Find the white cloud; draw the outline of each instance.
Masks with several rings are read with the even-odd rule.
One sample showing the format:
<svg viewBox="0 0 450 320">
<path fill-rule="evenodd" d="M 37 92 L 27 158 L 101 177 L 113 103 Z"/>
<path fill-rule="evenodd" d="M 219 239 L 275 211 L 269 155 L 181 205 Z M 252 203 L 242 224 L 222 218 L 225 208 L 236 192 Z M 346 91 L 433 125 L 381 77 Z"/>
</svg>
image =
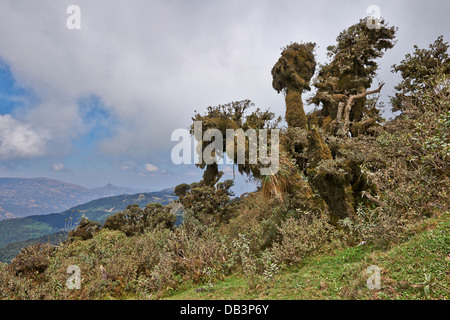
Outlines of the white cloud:
<svg viewBox="0 0 450 320">
<path fill-rule="evenodd" d="M 67 152 L 72 139 L 86 132 L 85 124 L 87 120 L 82 118 L 77 103 L 81 98 L 91 95 L 98 96 L 105 104 L 105 108 L 119 120 L 111 129 L 113 134 L 99 142 L 102 152 L 110 154 L 139 153 L 143 156 L 171 148 L 170 134 L 174 129 L 188 126 L 194 109 L 245 98 L 257 92 L 256 88 L 264 82 L 270 93 L 276 96 L 270 88 L 270 66 L 272 62 L 261 49 L 262 30 L 258 30 L 264 10 L 257 6 L 238 3 L 217 5 L 225 15 L 213 16 L 208 13 L 210 4 L 205 3 L 205 7 L 179 2 L 175 4 L 160 0 L 152 1 L 135 0 L 131 6 L 128 2 L 117 1 L 112 5 L 105 1 L 76 1 L 81 10 L 81 30 L 68 30 L 66 26 L 66 8 L 70 3 L 66 1 L 19 2 L 6 0 L 0 2 L 0 56 L 9 66 L 19 85 L 29 88 L 37 95 L 39 102 L 35 105 L 25 106 L 23 118 L 29 123 L 49 129 L 52 135 L 51 145 L 53 150 Z M 279 45 L 272 48 L 275 53 L 279 51 Z M 235 10 L 244 6 L 246 10 Z"/>
<path fill-rule="evenodd" d="M 11 117 L 11 115 L 0 115 L 0 160 L 6 160 L 25 159 L 37 157 L 46 153 L 46 144 L 49 136 L 42 130 L 37 130 Z"/>
<path fill-rule="evenodd" d="M 157 166 L 147 163 L 145 165 L 145 171 L 150 172 L 156 172 L 160 169 Z"/>
<path fill-rule="evenodd" d="M 57 172 L 65 170 L 65 166 L 64 163 L 60 162 L 55 162 L 57 163 L 53 163 L 51 167 L 53 171 L 57 171 Z"/>
<path fill-rule="evenodd" d="M 81 30 L 70 30 L 66 28 L 67 8 L 73 1 L 36 0 L 1 0 L 0 5 L 0 58 L 10 67 L 18 85 L 30 89 L 37 98 L 35 103 L 27 103 L 22 107 L 20 119 L 14 114 L 23 126 L 48 132 L 47 140 L 35 139 L 34 145 L 46 144 L 46 152 L 69 153 L 73 139 L 87 132 L 87 122 L 77 104 L 81 98 L 92 95 L 99 97 L 107 110 L 118 121 L 109 127 L 112 133 L 99 141 L 102 153 L 121 155 L 128 154 L 145 159 L 157 152 L 169 152 L 173 145 L 169 139 L 173 129 L 189 127 L 194 108 L 201 112 L 208 106 L 248 98 L 264 109 L 269 107 L 279 115 L 284 115 L 284 99 L 273 90 L 270 70 L 280 56 L 280 48 L 294 41 L 313 41 L 318 43 L 318 62 L 325 63 L 325 48 L 334 42 L 339 32 L 365 16 L 369 0 L 356 4 L 352 1 L 247 1 L 198 1 L 134 0 L 132 4 L 127 1 L 76 1 L 81 10 Z M 430 43 L 442 32 L 448 41 L 448 23 L 446 17 L 450 3 L 441 1 L 429 11 L 430 3 L 407 1 L 378 1 L 383 14 L 392 25 L 400 26 L 399 44 L 383 58 L 388 62 L 380 67 L 381 79 L 386 82 L 391 63 L 398 63 L 417 40 L 416 33 L 421 32 L 420 45 Z M 13 157 L 41 154 L 44 150 L 19 150 Z M 424 12 L 428 19 L 419 19 Z M 429 18 L 441 14 L 441 18 Z M 387 86 L 384 94 L 389 95 Z"/>
</svg>

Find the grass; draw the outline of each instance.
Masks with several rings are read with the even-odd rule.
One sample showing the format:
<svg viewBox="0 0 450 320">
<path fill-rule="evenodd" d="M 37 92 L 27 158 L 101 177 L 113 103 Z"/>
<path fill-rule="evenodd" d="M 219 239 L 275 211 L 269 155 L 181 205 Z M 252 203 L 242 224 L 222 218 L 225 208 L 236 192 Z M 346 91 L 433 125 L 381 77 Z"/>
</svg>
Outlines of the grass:
<svg viewBox="0 0 450 320">
<path fill-rule="evenodd" d="M 173 292 L 164 299 L 209 300 L 276 299 L 274 300 L 347 299 L 393 299 L 397 300 L 434 299 L 446 300 L 450 299 L 450 216 L 448 213 L 437 219 L 430 219 L 422 225 L 420 231 L 408 241 L 385 251 L 379 251 L 367 246 L 359 246 L 337 250 L 334 252 L 306 258 L 301 265 L 285 269 L 269 281 L 265 281 L 262 277 L 256 286 L 249 286 L 249 283 L 242 274 L 236 274 L 214 284 L 212 290 L 198 290 L 202 285 L 191 285 L 183 289 Z M 380 270 L 380 289 L 368 289 L 367 282 L 370 275 L 366 273 L 367 268 L 372 265 L 378 266 Z"/>
</svg>

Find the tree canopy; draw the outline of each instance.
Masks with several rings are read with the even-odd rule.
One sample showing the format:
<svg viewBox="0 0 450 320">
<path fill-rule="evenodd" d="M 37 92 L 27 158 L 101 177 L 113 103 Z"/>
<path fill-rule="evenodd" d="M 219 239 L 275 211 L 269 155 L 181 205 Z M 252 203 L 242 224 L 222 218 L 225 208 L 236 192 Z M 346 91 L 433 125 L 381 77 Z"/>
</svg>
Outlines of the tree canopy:
<svg viewBox="0 0 450 320">
<path fill-rule="evenodd" d="M 291 43 L 282 50 L 281 56 L 272 69 L 272 75 L 273 79 L 272 86 L 279 93 L 284 91 L 286 103 L 286 120 L 289 127 L 306 127 L 306 117 L 301 96 L 304 91 L 310 91 L 310 81 L 315 72 L 316 64 L 314 53 L 315 43 Z"/>
<path fill-rule="evenodd" d="M 392 72 L 401 74 L 402 80 L 395 88 L 396 92 L 392 99 L 393 111 L 400 111 L 404 110 L 405 105 L 409 103 L 413 103 L 421 97 L 417 94 L 420 89 L 427 89 L 430 85 L 429 79 L 440 74 L 450 75 L 450 58 L 448 52 L 449 44 L 443 40 L 442 34 L 430 45 L 428 49 L 421 49 L 415 44 L 413 53 L 408 53 L 400 63 L 392 65 Z"/>
<path fill-rule="evenodd" d="M 327 47 L 330 61 L 320 66 L 318 74 L 313 83 L 317 90 L 311 102 L 322 107 L 319 113 L 319 124 L 327 122 L 326 118 L 330 117 L 328 121 L 337 119 L 339 121 L 344 111 L 344 106 L 348 108 L 350 122 L 356 122 L 361 121 L 363 117 L 368 111 L 364 93 L 370 88 L 378 68 L 376 60 L 382 57 L 385 51 L 392 48 L 395 44 L 395 37 L 397 29 L 389 26 L 383 19 L 379 22 L 380 28 L 369 29 L 366 19 L 362 19 L 357 23 L 341 32 L 336 40 L 337 44 Z M 351 101 L 352 105 L 347 104 L 352 95 L 358 98 Z"/>
</svg>

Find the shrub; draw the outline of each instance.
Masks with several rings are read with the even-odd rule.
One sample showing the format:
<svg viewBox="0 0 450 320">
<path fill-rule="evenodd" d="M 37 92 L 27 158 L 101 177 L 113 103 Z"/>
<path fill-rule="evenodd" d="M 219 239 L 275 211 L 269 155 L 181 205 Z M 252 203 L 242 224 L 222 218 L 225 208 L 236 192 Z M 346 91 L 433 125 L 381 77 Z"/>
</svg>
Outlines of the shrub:
<svg viewBox="0 0 450 320">
<path fill-rule="evenodd" d="M 208 185 L 204 182 L 194 183 L 189 186 L 189 189 L 184 191 L 184 194 L 180 194 L 179 202 L 183 205 L 186 210 L 190 210 L 195 217 L 204 224 L 208 226 L 216 226 L 221 223 L 226 223 L 235 211 L 236 205 L 230 198 L 233 194 L 231 188 L 234 182 L 231 180 L 227 180 L 212 185 Z"/>
<path fill-rule="evenodd" d="M 281 225 L 278 229 L 281 235 L 281 238 L 279 242 L 274 243 L 272 250 L 275 261 L 279 264 L 283 263 L 289 265 L 299 263 L 308 255 L 319 249 L 323 245 L 332 239 L 333 228 L 328 222 L 324 216 L 314 215 L 308 212 L 304 212 L 299 218 L 289 218 L 281 223 Z"/>
<path fill-rule="evenodd" d="M 47 268 L 49 264 L 49 259 L 54 253 L 55 249 L 51 245 L 47 244 L 36 243 L 22 249 L 18 255 L 13 259 L 9 267 L 17 276 L 35 276 L 44 273 Z"/>
<path fill-rule="evenodd" d="M 70 242 L 74 241 L 78 239 L 80 240 L 84 240 L 91 239 L 95 233 L 99 230 L 101 225 L 97 222 L 88 220 L 88 219 L 84 217 L 80 220 L 79 224 L 76 229 L 69 232 L 68 235 L 68 241 Z"/>
<path fill-rule="evenodd" d="M 387 249 L 393 244 L 396 243 L 405 238 L 407 229 L 407 220 L 401 216 L 395 215 L 384 208 L 380 207 L 374 209 L 370 209 L 365 207 L 359 206 L 357 210 L 357 214 L 353 219 L 347 218 L 339 221 L 339 224 L 347 229 L 353 240 L 351 243 L 358 243 L 365 241 L 368 245 L 372 245 L 376 248 Z"/>
<path fill-rule="evenodd" d="M 138 235 L 153 229 L 160 225 L 165 228 L 173 228 L 176 220 L 176 216 L 170 212 L 170 208 L 157 203 L 146 204 L 146 208 L 142 209 L 137 204 L 129 205 L 123 212 L 119 212 L 107 218 L 102 228 L 113 230 L 120 230 L 128 236 Z"/>
</svg>

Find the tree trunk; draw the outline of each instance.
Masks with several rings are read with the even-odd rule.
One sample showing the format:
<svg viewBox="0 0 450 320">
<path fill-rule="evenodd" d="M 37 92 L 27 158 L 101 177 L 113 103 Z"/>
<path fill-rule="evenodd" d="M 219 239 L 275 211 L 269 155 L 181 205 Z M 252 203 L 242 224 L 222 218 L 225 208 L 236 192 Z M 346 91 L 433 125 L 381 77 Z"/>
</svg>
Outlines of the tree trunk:
<svg viewBox="0 0 450 320">
<path fill-rule="evenodd" d="M 342 100 L 341 102 L 338 103 L 338 108 L 337 112 L 336 121 L 339 125 L 342 119 L 342 115 L 345 104 Z"/>
<path fill-rule="evenodd" d="M 307 125 L 307 120 L 302 101 L 302 96 L 301 91 L 289 89 L 286 90 L 286 95 L 285 99 L 286 103 L 286 121 L 289 127 L 297 127 L 301 128 L 306 129 Z"/>
<path fill-rule="evenodd" d="M 375 93 L 379 93 L 384 85 L 384 83 L 383 82 L 378 89 L 370 91 L 365 91 L 361 93 L 355 95 L 351 95 L 348 100 L 344 110 L 344 120 L 343 129 L 345 135 L 349 132 L 350 120 L 350 115 L 351 109 L 355 101 L 364 97 L 367 95 Z M 339 110 L 338 108 L 338 112 L 339 114 Z"/>
</svg>

